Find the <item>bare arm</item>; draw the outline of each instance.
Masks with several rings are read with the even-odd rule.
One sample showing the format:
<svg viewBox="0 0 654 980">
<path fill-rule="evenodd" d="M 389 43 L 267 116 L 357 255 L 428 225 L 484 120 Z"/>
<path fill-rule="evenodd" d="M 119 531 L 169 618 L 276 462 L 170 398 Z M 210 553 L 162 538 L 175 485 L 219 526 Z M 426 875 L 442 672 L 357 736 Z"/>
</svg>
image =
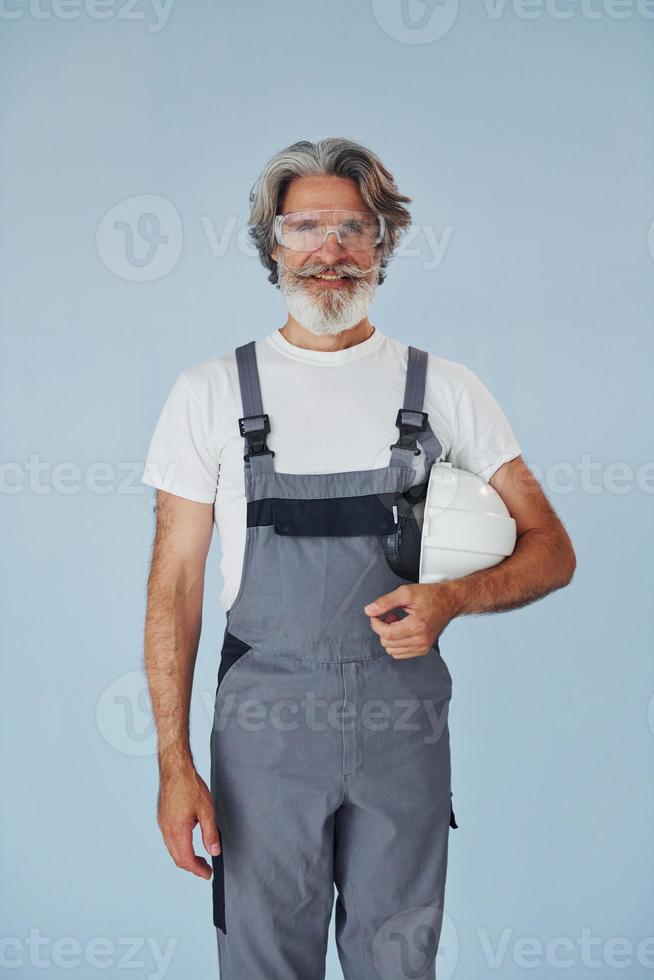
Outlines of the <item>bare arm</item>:
<svg viewBox="0 0 654 980">
<path fill-rule="evenodd" d="M 503 499 L 516 523 L 517 539 L 513 554 L 492 568 L 441 583 L 402 585 L 364 608 L 371 619 L 371 628 L 379 634 L 382 645 L 391 656 L 402 658 L 426 654 L 452 619 L 460 615 L 503 611 L 526 605 L 569 583 L 576 567 L 576 557 L 569 537 L 521 455 L 501 466 L 489 482 Z M 391 610 L 403 607 L 410 614 L 400 620 Z"/>
<path fill-rule="evenodd" d="M 148 581 L 144 653 L 146 671 L 157 732 L 160 781 L 157 818 L 166 845 L 176 865 L 205 878 L 211 877 L 211 869 L 206 860 L 194 854 L 192 836 L 194 826 L 200 822 L 204 846 L 208 853 L 219 854 L 219 840 L 210 792 L 194 767 L 189 739 L 189 714 L 193 676 L 201 628 L 205 567 L 213 526 L 213 505 L 195 502 L 158 490 L 157 495 L 157 519 L 151 566 Z"/>
<path fill-rule="evenodd" d="M 489 482 L 502 498 L 516 523 L 517 539 L 513 554 L 496 566 L 452 581 L 449 585 L 456 615 L 472 614 L 508 610 L 526 605 L 570 583 L 576 567 L 576 558 L 570 538 L 546 497 L 540 485 L 521 456 L 501 466 Z"/>
</svg>

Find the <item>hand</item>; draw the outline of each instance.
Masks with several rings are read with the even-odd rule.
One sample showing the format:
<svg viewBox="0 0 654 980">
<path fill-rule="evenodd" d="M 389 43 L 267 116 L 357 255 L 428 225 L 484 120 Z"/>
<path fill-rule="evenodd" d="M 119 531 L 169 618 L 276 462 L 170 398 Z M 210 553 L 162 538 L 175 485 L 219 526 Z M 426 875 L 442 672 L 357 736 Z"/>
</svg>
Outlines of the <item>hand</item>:
<svg viewBox="0 0 654 980">
<path fill-rule="evenodd" d="M 212 868 L 204 858 L 196 855 L 193 849 L 193 830 L 196 824 L 200 823 L 203 843 L 208 854 L 215 856 L 219 854 L 221 849 L 213 802 L 209 788 L 192 766 L 168 775 L 162 774 L 158 801 L 157 820 L 167 848 L 177 866 L 205 879 L 212 878 Z"/>
<path fill-rule="evenodd" d="M 371 617 L 371 627 L 379 636 L 382 645 L 394 659 L 406 659 L 427 654 L 436 643 L 442 632 L 457 612 L 453 593 L 447 583 L 411 584 L 401 586 L 364 607 L 364 612 Z M 408 614 L 402 618 L 391 610 L 403 608 Z"/>
</svg>

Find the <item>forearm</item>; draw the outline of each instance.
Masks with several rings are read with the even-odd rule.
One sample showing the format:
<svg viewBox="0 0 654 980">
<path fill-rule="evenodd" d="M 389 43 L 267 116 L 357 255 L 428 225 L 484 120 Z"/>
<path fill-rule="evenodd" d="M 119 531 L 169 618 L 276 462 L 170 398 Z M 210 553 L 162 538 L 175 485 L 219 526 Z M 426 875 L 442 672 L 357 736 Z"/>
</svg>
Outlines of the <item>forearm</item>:
<svg viewBox="0 0 654 980">
<path fill-rule="evenodd" d="M 193 676 L 201 628 L 203 585 L 203 578 L 182 572 L 173 576 L 154 564 L 149 577 L 144 649 L 146 670 L 158 740 L 158 760 L 161 774 L 185 768 L 193 764 L 190 745 L 189 718 Z"/>
<path fill-rule="evenodd" d="M 534 528 L 523 533 L 518 540 L 513 554 L 494 567 L 443 583 L 450 596 L 455 616 L 504 611 L 524 606 L 567 584 L 571 579 L 575 566 L 574 552 L 565 531 L 554 531 L 543 528 Z"/>
</svg>

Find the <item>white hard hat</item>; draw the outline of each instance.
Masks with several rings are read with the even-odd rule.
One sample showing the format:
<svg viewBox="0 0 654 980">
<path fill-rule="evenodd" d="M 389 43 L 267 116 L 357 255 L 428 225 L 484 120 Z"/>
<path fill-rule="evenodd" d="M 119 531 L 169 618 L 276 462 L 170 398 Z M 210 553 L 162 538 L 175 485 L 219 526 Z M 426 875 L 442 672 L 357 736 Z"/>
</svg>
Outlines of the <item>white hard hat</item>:
<svg viewBox="0 0 654 980">
<path fill-rule="evenodd" d="M 432 465 L 426 496 L 423 502 L 422 525 L 418 581 L 422 583 L 432 583 L 464 576 L 496 565 L 513 552 L 516 541 L 516 525 L 500 495 L 482 478 L 445 462 L 437 462 Z"/>
</svg>

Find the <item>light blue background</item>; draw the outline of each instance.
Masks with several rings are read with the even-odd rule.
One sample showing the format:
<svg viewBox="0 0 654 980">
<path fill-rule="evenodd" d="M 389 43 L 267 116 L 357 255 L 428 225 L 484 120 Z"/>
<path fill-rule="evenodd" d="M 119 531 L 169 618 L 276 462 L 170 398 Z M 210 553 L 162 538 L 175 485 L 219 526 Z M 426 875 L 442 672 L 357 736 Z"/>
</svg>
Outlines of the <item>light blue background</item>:
<svg viewBox="0 0 654 980">
<path fill-rule="evenodd" d="M 157 778 L 152 735 L 140 677 L 145 583 L 153 528 L 152 495 L 137 479 L 156 417 L 178 371 L 283 325 L 284 304 L 243 242 L 249 189 L 270 155 L 296 139 L 340 135 L 360 140 L 378 152 L 412 202 L 417 237 L 393 260 L 370 317 L 385 332 L 471 366 L 494 393 L 574 542 L 579 564 L 572 586 L 514 613 L 458 620 L 448 627 L 441 646 L 455 682 L 451 718 L 455 812 L 461 829 L 452 832 L 440 980 L 479 980 L 499 974 L 485 948 L 498 948 L 501 977 L 652 977 L 654 941 L 638 955 L 637 945 L 652 935 L 652 478 L 651 313 L 654 266 L 647 235 L 653 218 L 653 22 L 634 4 L 560 2 L 558 6 L 436 5 L 423 29 L 401 23 L 401 2 L 176 2 L 163 26 L 148 5 L 109 4 L 100 20 L 90 6 L 31 9 L 18 1 L 1 15 L 2 237 L 2 457 L 15 465 L 4 470 L 3 699 L 3 935 L 22 964 L 7 975 L 43 977 L 26 937 L 38 929 L 48 976 L 158 977 L 146 940 L 174 944 L 169 980 L 217 974 L 209 885 L 173 867 L 155 824 Z M 217 541 L 211 553 L 192 719 L 197 766 L 207 779 L 210 714 L 222 627 Z M 141 195 L 157 195 L 165 242 L 151 263 L 137 264 L 148 246 L 136 236 L 132 263 L 113 220 L 135 221 Z M 105 969 L 91 966 L 88 953 L 54 947 L 68 936 L 81 945 L 106 936 Z M 561 970 L 544 947 L 565 936 L 573 965 Z M 96 463 L 106 464 L 105 493 L 88 486 Z M 519 963 L 520 944 L 529 936 L 543 944 L 539 951 Z M 579 945 L 587 928 L 597 968 L 586 966 Z M 434 263 L 424 228 L 448 245 Z M 578 468 L 585 458 L 595 465 L 590 488 Z M 341 976 L 331 941 L 327 977 Z M 139 941 L 130 971 L 125 936 Z M 614 464 L 626 466 L 616 491 Z M 430 10 L 411 0 L 412 17 Z"/>
</svg>

